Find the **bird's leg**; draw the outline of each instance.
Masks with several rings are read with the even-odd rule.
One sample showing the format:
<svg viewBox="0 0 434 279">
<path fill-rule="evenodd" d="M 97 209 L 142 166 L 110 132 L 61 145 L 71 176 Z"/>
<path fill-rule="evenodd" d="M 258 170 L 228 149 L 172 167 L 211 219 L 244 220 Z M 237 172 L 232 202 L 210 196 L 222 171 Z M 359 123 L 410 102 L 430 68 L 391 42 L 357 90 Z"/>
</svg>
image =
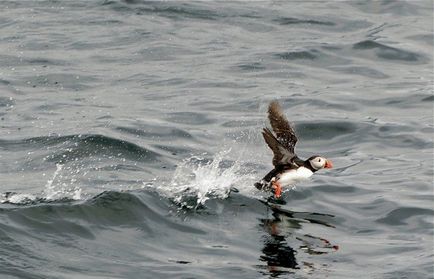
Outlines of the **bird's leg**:
<svg viewBox="0 0 434 279">
<path fill-rule="evenodd" d="M 274 181 L 272 181 L 272 188 L 274 191 L 275 198 L 280 198 L 282 190 L 281 186 L 278 182 Z"/>
</svg>

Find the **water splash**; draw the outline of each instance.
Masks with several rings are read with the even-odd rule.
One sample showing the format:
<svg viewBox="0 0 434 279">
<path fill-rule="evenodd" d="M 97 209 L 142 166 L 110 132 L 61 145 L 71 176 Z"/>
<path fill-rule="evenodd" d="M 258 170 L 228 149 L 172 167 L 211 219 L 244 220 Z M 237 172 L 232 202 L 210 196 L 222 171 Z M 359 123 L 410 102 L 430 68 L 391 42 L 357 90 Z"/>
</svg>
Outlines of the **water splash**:
<svg viewBox="0 0 434 279">
<path fill-rule="evenodd" d="M 23 193 L 7 192 L 0 194 L 0 203 L 5 203 L 19 205 L 25 205 L 32 204 L 38 202 L 49 202 L 59 200 L 82 200 L 82 190 L 79 186 L 74 185 L 75 179 L 70 180 L 71 184 L 62 181 L 64 177 L 62 176 L 63 164 L 56 164 L 56 169 L 50 179 L 46 182 L 44 190 L 39 194 Z"/>
<path fill-rule="evenodd" d="M 234 188 L 241 192 L 249 192 L 253 187 L 251 186 L 252 174 L 243 169 L 239 160 L 232 162 L 227 167 L 228 162 L 225 158 L 231 150 L 219 152 L 211 161 L 207 161 L 203 158 L 199 157 L 190 157 L 178 166 L 169 185 L 162 188 L 166 195 L 172 198 L 176 203 L 189 208 L 194 208 L 205 203 L 208 199 L 213 198 L 226 199 Z"/>
<path fill-rule="evenodd" d="M 63 167 L 63 165 L 61 164 L 56 164 L 56 170 L 53 174 L 53 175 L 51 179 L 47 181 L 44 192 L 46 199 L 48 199 L 50 200 L 54 198 L 58 195 L 58 190 L 53 186 L 53 182 L 54 182 L 56 178 L 59 174 Z"/>
<path fill-rule="evenodd" d="M 45 188 L 42 195 L 44 199 L 49 200 L 53 200 L 66 198 L 70 198 L 76 200 L 80 200 L 81 198 L 82 189 L 78 186 L 74 185 L 76 181 L 74 178 L 69 180 L 69 183 L 65 182 L 62 175 L 63 164 L 56 164 L 56 169 L 52 176 L 53 177 L 46 182 Z"/>
</svg>

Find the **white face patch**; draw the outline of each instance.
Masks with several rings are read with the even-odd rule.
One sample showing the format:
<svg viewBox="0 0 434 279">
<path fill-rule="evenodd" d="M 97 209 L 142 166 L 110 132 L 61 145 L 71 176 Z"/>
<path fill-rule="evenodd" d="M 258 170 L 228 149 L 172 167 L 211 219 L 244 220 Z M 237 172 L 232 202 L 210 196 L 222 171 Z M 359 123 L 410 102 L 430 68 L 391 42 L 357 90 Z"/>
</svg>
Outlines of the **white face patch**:
<svg viewBox="0 0 434 279">
<path fill-rule="evenodd" d="M 316 170 L 318 170 L 324 168 L 324 167 L 326 163 L 326 159 L 322 157 L 316 157 L 310 160 L 310 162 L 311 166 Z"/>
</svg>

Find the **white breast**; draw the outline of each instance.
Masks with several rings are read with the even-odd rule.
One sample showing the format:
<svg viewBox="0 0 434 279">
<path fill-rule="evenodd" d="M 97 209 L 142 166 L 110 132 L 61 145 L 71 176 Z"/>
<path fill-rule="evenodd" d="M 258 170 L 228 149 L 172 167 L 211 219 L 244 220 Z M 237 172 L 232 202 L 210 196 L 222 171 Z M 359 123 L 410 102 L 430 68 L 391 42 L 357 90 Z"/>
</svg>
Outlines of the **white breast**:
<svg viewBox="0 0 434 279">
<path fill-rule="evenodd" d="M 280 176 L 278 180 L 279 184 L 284 187 L 287 186 L 291 185 L 292 186 L 299 181 L 305 180 L 312 176 L 313 172 L 307 168 L 303 167 L 301 167 L 295 170 L 290 170 L 285 172 L 281 175 Z"/>
</svg>

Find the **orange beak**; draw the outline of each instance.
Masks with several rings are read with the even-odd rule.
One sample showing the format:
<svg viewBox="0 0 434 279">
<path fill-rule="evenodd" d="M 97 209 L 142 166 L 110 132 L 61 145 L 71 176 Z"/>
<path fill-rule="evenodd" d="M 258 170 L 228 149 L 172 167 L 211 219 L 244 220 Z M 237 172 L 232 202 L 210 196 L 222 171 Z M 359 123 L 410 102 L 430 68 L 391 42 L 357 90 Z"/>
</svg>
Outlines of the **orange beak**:
<svg viewBox="0 0 434 279">
<path fill-rule="evenodd" d="M 333 165 L 331 161 L 330 160 L 326 160 L 324 167 L 324 168 L 328 168 L 329 169 L 333 168 Z"/>
</svg>

